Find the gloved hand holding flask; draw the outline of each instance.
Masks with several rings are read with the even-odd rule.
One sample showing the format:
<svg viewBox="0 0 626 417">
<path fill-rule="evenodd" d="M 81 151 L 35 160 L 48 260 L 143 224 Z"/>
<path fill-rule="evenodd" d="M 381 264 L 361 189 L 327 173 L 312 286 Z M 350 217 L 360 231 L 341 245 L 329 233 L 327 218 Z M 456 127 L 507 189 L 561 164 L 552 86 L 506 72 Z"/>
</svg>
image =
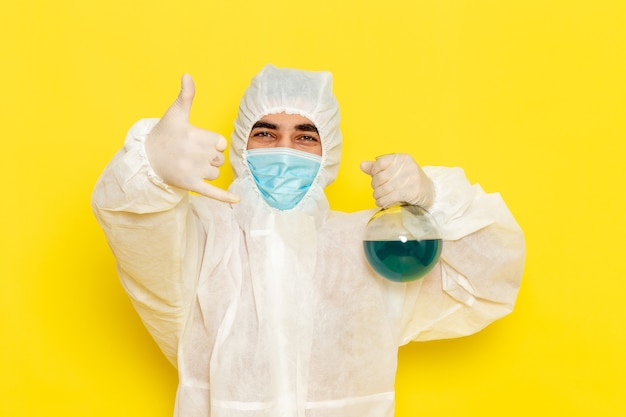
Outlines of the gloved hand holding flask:
<svg viewBox="0 0 626 417">
<path fill-rule="evenodd" d="M 410 155 L 406 154 L 388 154 L 377 157 L 375 161 L 365 161 L 360 164 L 361 170 L 372 177 L 371 183 L 377 206 L 383 208 L 400 203 L 405 203 L 419 206 L 427 210 L 434 202 L 434 186 L 432 182 Z"/>
<path fill-rule="evenodd" d="M 424 209 L 432 205 L 434 198 L 434 185 L 411 156 L 404 154 L 390 154 L 376 158 L 376 162 L 366 161 L 361 164 L 361 169 L 372 177 L 373 194 L 377 205 L 382 208 L 368 221 L 363 246 L 365 255 L 373 269 L 384 278 L 397 282 L 406 282 L 415 280 L 424 276 L 434 268 L 440 258 L 442 247 L 442 241 L 436 220 Z"/>
</svg>

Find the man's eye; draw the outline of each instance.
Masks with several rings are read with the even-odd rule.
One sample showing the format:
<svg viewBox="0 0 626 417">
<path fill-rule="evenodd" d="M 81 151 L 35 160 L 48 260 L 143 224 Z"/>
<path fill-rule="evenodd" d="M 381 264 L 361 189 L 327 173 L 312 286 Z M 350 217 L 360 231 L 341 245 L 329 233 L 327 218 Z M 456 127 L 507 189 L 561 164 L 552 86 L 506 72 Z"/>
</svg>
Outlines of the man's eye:
<svg viewBox="0 0 626 417">
<path fill-rule="evenodd" d="M 316 142 L 319 140 L 316 137 L 307 135 L 304 135 L 300 137 L 300 139 L 306 141 L 311 141 Z"/>
<path fill-rule="evenodd" d="M 269 132 L 265 131 L 261 131 L 253 134 L 254 137 L 268 137 L 272 135 Z"/>
</svg>

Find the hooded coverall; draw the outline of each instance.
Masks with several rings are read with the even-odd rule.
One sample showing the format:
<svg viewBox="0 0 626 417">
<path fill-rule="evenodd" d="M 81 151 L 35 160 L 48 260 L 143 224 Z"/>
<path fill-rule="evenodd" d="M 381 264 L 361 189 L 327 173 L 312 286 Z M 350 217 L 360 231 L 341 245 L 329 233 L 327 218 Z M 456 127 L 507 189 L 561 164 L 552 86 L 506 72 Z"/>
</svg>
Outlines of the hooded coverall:
<svg viewBox="0 0 626 417">
<path fill-rule="evenodd" d="M 425 278 L 409 283 L 394 283 L 381 278 L 367 265 L 362 246 L 365 224 L 375 211 L 367 210 L 350 214 L 331 211 L 323 190 L 337 176 L 341 145 L 338 107 L 331 90 L 331 74 L 267 67 L 253 79 L 241 102 L 230 147 L 230 160 L 236 176 L 229 190 L 241 197 L 241 202 L 233 205 L 198 196 L 165 184 L 152 169 L 145 153 L 144 140 L 157 120 L 143 119 L 131 128 L 124 145 L 104 171 L 93 192 L 92 205 L 116 258 L 121 282 L 151 335 L 179 373 L 175 417 L 392 417 L 394 410 L 394 386 L 398 347 L 409 342 L 470 335 L 513 310 L 522 273 L 525 253 L 524 236 L 499 194 L 487 194 L 477 185 L 470 185 L 460 168 L 423 167 L 436 189 L 435 200 L 429 210 L 439 222 L 444 242 L 440 262 Z M 300 114 L 310 119 L 319 130 L 323 151 L 321 167 L 308 193 L 294 209 L 282 211 L 268 207 L 257 189 L 244 159 L 247 139 L 253 124 L 265 115 L 282 112 Z"/>
</svg>

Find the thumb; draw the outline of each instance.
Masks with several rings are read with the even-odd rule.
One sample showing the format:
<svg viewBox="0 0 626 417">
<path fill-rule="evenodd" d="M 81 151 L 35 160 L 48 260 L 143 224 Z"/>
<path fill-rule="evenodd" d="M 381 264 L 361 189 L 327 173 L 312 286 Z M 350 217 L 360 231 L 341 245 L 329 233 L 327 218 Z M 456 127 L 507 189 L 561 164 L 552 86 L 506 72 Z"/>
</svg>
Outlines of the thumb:
<svg viewBox="0 0 626 417">
<path fill-rule="evenodd" d="M 195 97 L 195 84 L 192 77 L 188 74 L 183 74 L 181 81 L 181 89 L 176 99 L 166 113 L 164 117 L 168 117 L 168 115 L 183 118 L 188 122 L 194 97 Z"/>
<path fill-rule="evenodd" d="M 365 173 L 369 175 L 372 175 L 372 168 L 374 164 L 374 161 L 362 161 L 360 165 L 360 169 Z"/>
</svg>

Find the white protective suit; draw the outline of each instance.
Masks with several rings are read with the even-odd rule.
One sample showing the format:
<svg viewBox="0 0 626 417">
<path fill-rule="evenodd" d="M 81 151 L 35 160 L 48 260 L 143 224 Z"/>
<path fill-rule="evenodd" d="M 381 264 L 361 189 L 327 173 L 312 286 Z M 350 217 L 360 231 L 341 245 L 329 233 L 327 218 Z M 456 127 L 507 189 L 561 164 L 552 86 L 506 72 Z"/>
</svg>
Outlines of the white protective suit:
<svg viewBox="0 0 626 417">
<path fill-rule="evenodd" d="M 392 417 L 398 346 L 410 342 L 469 335 L 512 311 L 524 264 L 525 248 L 522 232 L 498 194 L 487 194 L 477 185 L 469 184 L 460 168 L 424 167 L 436 187 L 436 199 L 430 210 L 441 226 L 444 243 L 441 261 L 425 278 L 404 285 L 379 278 L 367 264 L 361 245 L 365 226 L 375 209 L 349 214 L 331 211 L 323 190 L 337 176 L 341 145 L 338 106 L 331 90 L 331 74 L 267 67 L 256 77 L 242 99 L 231 142 L 230 155 L 236 178 L 229 190 L 241 197 L 241 203 L 230 205 L 165 185 L 151 168 L 142 143 L 157 120 L 144 119 L 131 128 L 123 148 L 104 171 L 93 192 L 92 205 L 117 260 L 120 278 L 143 322 L 169 360 L 178 368 L 179 378 L 175 415 L 181 417 Z M 320 171 L 309 192 L 293 210 L 281 211 L 272 208 L 262 199 L 244 159 L 247 139 L 253 124 L 265 115 L 278 112 L 297 113 L 310 119 L 319 130 L 323 152 Z"/>
</svg>

